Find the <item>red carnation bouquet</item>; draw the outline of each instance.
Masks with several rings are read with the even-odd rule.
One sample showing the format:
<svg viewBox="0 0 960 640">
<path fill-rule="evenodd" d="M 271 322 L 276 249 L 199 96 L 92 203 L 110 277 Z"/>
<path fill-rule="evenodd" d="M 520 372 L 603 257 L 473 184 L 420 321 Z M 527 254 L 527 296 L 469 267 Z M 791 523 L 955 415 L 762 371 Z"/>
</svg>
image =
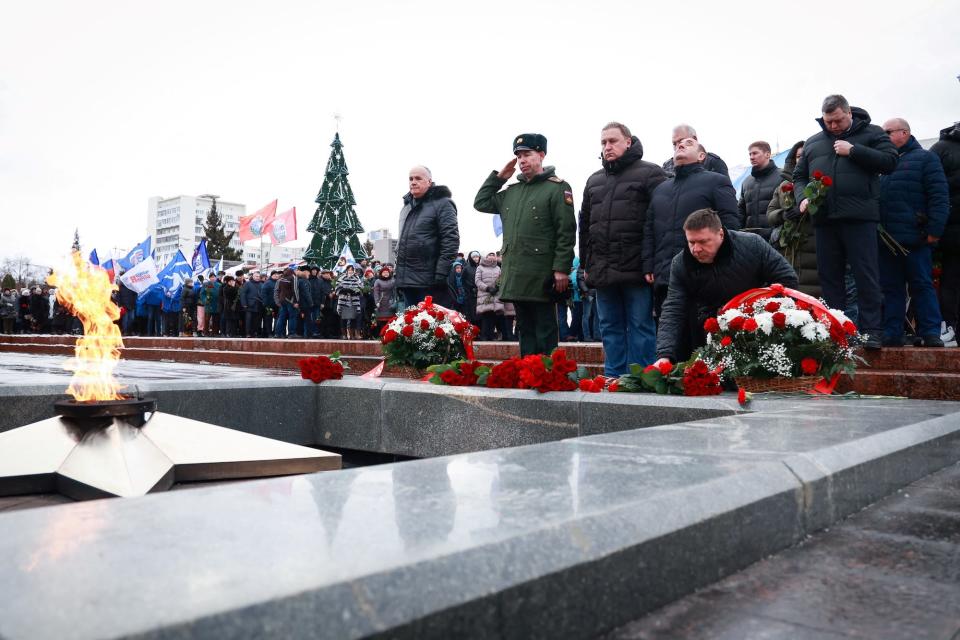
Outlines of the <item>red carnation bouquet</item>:
<svg viewBox="0 0 960 640">
<path fill-rule="evenodd" d="M 429 296 L 424 301 L 408 308 L 383 327 L 381 334 L 382 349 L 387 364 L 395 366 L 409 366 L 424 370 L 431 365 L 450 363 L 461 359 L 473 360 L 472 340 L 480 331 L 468 322 L 459 312 L 434 304 Z"/>
<path fill-rule="evenodd" d="M 334 352 L 330 357 L 322 355 L 300 359 L 298 362 L 301 372 L 302 379 L 309 379 L 315 383 L 319 383 L 325 380 L 336 379 L 342 379 L 344 371 L 348 367 L 342 359 L 339 352 Z"/>
<path fill-rule="evenodd" d="M 457 386 L 477 385 L 492 388 L 523 389 L 535 389 L 539 392 L 576 390 L 582 379 L 586 378 L 586 371 L 573 360 L 569 359 L 564 349 L 557 349 L 549 356 L 538 354 L 521 358 L 516 356 L 493 366 L 476 361 L 462 360 L 447 364 L 433 365 L 427 368 L 433 375 L 430 380 L 433 384 Z M 590 390 L 599 385 L 598 392 L 605 385 L 598 383 L 595 378 Z"/>
<path fill-rule="evenodd" d="M 426 369 L 433 374 L 430 378 L 431 383 L 440 385 L 463 386 L 485 385 L 491 370 L 491 365 L 477 361 L 458 360 L 452 363 L 432 365 Z"/>
<path fill-rule="evenodd" d="M 608 390 L 623 392 L 650 392 L 691 396 L 718 395 L 722 390 L 720 382 L 721 367 L 712 369 L 704 362 L 695 356 L 688 361 L 674 365 L 666 361 L 644 367 L 637 364 L 630 365 L 630 373 L 621 376 Z"/>
</svg>

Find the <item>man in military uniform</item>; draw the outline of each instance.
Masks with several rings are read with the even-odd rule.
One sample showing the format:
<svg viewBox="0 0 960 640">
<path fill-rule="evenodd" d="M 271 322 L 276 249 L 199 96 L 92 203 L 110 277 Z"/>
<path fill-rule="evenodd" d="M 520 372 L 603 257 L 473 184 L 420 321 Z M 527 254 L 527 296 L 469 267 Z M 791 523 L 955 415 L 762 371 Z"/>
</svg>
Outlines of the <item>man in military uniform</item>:
<svg viewBox="0 0 960 640">
<path fill-rule="evenodd" d="M 500 214 L 503 225 L 502 265 L 500 299 L 514 303 L 521 355 L 550 354 L 557 345 L 559 340 L 555 296 L 567 291 L 574 252 L 576 229 L 572 190 L 569 184 L 555 175 L 554 167 L 542 167 L 548 141 L 543 135 L 530 133 L 515 137 L 513 143 L 514 158 L 499 172 L 493 171 L 478 191 L 474 204 L 477 211 Z M 521 173 L 517 182 L 500 191 L 519 165 Z"/>
</svg>

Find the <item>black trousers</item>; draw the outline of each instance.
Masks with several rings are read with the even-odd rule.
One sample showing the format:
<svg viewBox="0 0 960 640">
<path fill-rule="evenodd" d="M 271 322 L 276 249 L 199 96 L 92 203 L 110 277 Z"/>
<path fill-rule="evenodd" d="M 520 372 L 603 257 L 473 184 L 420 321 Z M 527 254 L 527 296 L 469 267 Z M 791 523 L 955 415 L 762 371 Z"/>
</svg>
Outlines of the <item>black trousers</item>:
<svg viewBox="0 0 960 640">
<path fill-rule="evenodd" d="M 847 306 L 847 290 L 845 282 L 845 266 L 849 263 L 856 284 L 860 331 L 878 338 L 882 336 L 882 293 L 879 276 L 879 268 L 877 222 L 842 222 L 817 226 L 815 230 L 818 271 L 823 297 L 829 307 L 844 310 Z"/>
<path fill-rule="evenodd" d="M 258 337 L 262 335 L 263 315 L 263 311 L 259 310 L 248 310 L 245 311 L 245 332 L 247 337 Z"/>
<path fill-rule="evenodd" d="M 536 354 L 550 355 L 558 345 L 559 339 L 559 331 L 555 304 L 551 302 L 514 302 L 514 307 L 516 311 L 516 322 L 521 356 Z"/>
<path fill-rule="evenodd" d="M 942 272 L 940 284 L 940 302 L 942 319 L 951 327 L 958 330 L 958 314 L 960 314 L 960 250 L 952 249 L 944 249 L 942 256 Z"/>
</svg>

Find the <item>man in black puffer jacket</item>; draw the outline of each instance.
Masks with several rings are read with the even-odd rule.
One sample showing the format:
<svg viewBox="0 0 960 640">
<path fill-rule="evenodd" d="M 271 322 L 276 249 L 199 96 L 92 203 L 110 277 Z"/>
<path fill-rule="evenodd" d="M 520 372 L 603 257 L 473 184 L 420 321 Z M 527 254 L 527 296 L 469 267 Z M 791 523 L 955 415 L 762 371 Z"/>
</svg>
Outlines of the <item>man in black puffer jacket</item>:
<svg viewBox="0 0 960 640">
<path fill-rule="evenodd" d="M 677 362 L 687 361 L 693 349 L 705 344 L 704 322 L 736 295 L 750 289 L 777 283 L 794 289 L 799 281 L 793 268 L 771 245 L 755 234 L 728 230 L 723 227 L 717 213 L 707 209 L 694 212 L 686 219 L 683 227 L 688 246 L 672 259 L 669 290 L 663 309 L 657 337 L 657 358 Z"/>
<path fill-rule="evenodd" d="M 396 261 L 396 285 L 403 299 L 404 307 L 416 304 L 429 295 L 439 305 L 452 307 L 446 281 L 460 244 L 456 206 L 447 187 L 433 184 L 431 173 L 426 167 L 419 166 L 411 169 L 409 176 L 410 191 L 404 196 L 404 206 L 400 213 L 399 237 Z"/>
<path fill-rule="evenodd" d="M 768 240 L 772 231 L 767 220 L 767 209 L 775 191 L 781 182 L 780 170 L 771 158 L 771 147 L 766 141 L 756 141 L 748 147 L 749 158 L 752 166 L 751 173 L 743 182 L 738 207 L 741 229 L 753 232 Z"/>
<path fill-rule="evenodd" d="M 677 143 L 674 155 L 676 176 L 660 184 L 654 191 L 646 218 L 643 242 L 643 266 L 647 282 L 654 285 L 655 307 L 658 312 L 666 295 L 669 282 L 671 260 L 687 245 L 682 226 L 691 213 L 700 209 L 713 209 L 718 213 L 726 229 L 739 229 L 736 194 L 729 177 L 705 170 L 702 163 L 706 153 L 695 139 L 685 138 Z"/>
<path fill-rule="evenodd" d="M 940 298 L 941 312 L 944 324 L 941 336 L 946 346 L 957 347 L 960 330 L 960 272 L 960 122 L 941 130 L 940 140 L 930 148 L 940 159 L 947 179 L 950 201 L 950 212 L 945 231 L 940 240 L 940 247 L 942 251 L 942 271 L 940 287 Z"/>
<path fill-rule="evenodd" d="M 604 375 L 617 376 L 627 372 L 629 364 L 649 364 L 654 358 L 656 342 L 652 288 L 645 280 L 643 266 L 643 233 L 647 211 L 654 189 L 667 178 L 660 166 L 642 160 L 643 150 L 640 142 L 625 125 L 613 122 L 606 125 L 601 132 L 602 158 L 603 169 L 594 173 L 587 181 L 579 217 L 579 238 L 582 267 L 591 287 L 596 287 L 597 309 L 605 356 Z"/>
<path fill-rule="evenodd" d="M 829 307 L 840 309 L 846 308 L 845 268 L 850 265 L 856 284 L 859 313 L 859 330 L 867 335 L 863 345 L 869 349 L 880 349 L 882 331 L 881 290 L 879 280 L 877 227 L 879 220 L 880 174 L 889 174 L 897 167 L 898 151 L 881 127 L 870 124 L 870 116 L 865 110 L 850 106 L 842 95 L 830 95 L 822 103 L 822 118 L 816 119 L 823 130 L 808 139 L 794 174 L 794 190 L 800 203 L 800 212 L 806 212 L 810 202 L 803 196 L 805 188 L 815 174 L 829 177 L 833 182 L 812 218 L 815 226 L 818 272 L 824 298 Z"/>
</svg>

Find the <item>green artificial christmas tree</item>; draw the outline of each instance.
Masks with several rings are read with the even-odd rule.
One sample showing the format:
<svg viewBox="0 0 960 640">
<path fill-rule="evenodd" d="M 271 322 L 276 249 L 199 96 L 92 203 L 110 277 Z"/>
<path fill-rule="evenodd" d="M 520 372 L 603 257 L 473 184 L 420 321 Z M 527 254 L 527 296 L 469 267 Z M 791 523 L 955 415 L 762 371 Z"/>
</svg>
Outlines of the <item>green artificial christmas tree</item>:
<svg viewBox="0 0 960 640">
<path fill-rule="evenodd" d="M 332 149 L 325 172 L 325 177 L 315 201 L 319 206 L 306 230 L 315 234 L 304 256 L 305 259 L 316 263 L 323 268 L 333 268 L 343 248 L 347 243 L 356 261 L 369 257 L 357 236 L 364 231 L 354 210 L 356 203 L 347 177 L 348 172 L 339 136 L 337 132 L 331 145 Z"/>
</svg>

